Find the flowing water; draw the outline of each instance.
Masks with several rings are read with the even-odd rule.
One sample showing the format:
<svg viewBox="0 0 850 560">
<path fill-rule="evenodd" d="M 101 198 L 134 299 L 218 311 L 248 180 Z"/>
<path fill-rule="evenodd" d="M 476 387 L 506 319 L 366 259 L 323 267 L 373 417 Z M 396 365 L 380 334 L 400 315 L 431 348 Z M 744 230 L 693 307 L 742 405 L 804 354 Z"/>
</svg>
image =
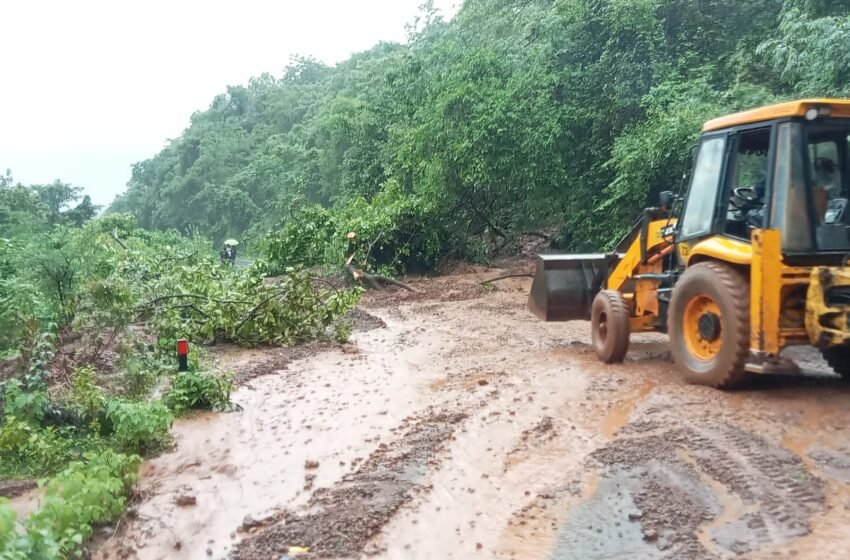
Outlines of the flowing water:
<svg viewBox="0 0 850 560">
<path fill-rule="evenodd" d="M 242 412 L 198 415 L 175 423 L 176 450 L 145 462 L 133 516 L 100 532 L 92 547 L 93 558 L 186 559 L 202 558 L 279 559 L 307 550 L 312 558 L 512 558 L 550 560 L 620 558 L 843 558 L 850 542 L 850 406 L 850 392 L 809 352 L 802 361 L 814 377 L 761 379 L 733 394 L 684 385 L 671 362 L 662 336 L 635 336 L 625 365 L 601 366 L 592 355 L 586 323 L 542 324 L 524 310 L 528 281 L 510 279 L 491 292 L 477 287 L 483 271 L 473 270 L 416 284 L 421 293 L 371 293 L 364 309 L 384 320 L 386 327 L 356 334 L 352 346 L 320 348 L 279 370 L 266 368 L 234 394 Z M 227 352 L 221 360 L 243 371 L 261 363 L 266 351 Z M 16 504 L 30 510 L 37 498 L 24 496 Z"/>
</svg>

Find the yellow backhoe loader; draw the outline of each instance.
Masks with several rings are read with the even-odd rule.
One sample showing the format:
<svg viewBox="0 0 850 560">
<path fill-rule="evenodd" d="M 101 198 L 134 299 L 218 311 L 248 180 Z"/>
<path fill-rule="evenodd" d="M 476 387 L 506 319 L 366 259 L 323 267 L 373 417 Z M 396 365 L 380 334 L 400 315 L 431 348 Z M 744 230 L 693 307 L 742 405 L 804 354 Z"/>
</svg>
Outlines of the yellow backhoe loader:
<svg viewBox="0 0 850 560">
<path fill-rule="evenodd" d="M 529 300 L 530 310 L 545 321 L 591 320 L 593 345 L 600 359 L 607 363 L 622 362 L 628 351 L 630 333 L 667 332 L 674 361 L 689 382 L 721 388 L 736 387 L 747 375 L 795 372 L 795 364 L 780 354 L 791 345 L 815 345 L 836 372 L 850 379 L 850 167 L 850 100 L 815 99 L 790 102 L 727 116 L 705 123 L 684 198 L 665 191 L 657 208 L 646 209 L 631 233 L 608 255 L 541 255 Z"/>
</svg>

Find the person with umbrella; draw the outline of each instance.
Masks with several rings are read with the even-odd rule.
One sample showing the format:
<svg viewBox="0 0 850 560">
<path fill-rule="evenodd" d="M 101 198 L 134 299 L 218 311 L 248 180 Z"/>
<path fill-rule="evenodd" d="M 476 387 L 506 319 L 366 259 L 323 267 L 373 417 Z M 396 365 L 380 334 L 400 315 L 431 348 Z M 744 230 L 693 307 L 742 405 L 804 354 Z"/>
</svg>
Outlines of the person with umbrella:
<svg viewBox="0 0 850 560">
<path fill-rule="evenodd" d="M 233 239 L 229 239 L 224 242 L 223 250 L 220 253 L 220 257 L 223 263 L 226 263 L 231 265 L 235 265 L 236 257 L 236 248 L 239 244 L 237 240 Z"/>
</svg>

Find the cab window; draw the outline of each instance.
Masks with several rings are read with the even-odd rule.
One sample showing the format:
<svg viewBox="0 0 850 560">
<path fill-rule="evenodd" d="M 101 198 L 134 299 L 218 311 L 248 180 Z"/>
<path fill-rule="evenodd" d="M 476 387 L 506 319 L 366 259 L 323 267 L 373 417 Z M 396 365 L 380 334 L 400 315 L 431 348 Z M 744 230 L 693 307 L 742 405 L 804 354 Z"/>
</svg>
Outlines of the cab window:
<svg viewBox="0 0 850 560">
<path fill-rule="evenodd" d="M 725 194 L 729 202 L 726 211 L 726 220 L 723 230 L 725 234 L 746 240 L 750 240 L 750 229 L 764 227 L 765 211 L 765 203 L 771 134 L 770 127 L 738 133 L 735 137 L 735 146 L 728 164 L 728 180 Z"/>
<path fill-rule="evenodd" d="M 808 145 L 809 157 L 808 171 L 813 189 L 816 215 L 822 224 L 832 222 L 834 213 L 828 212 L 831 201 L 844 198 L 839 153 L 839 145 L 837 141 L 831 140 L 820 141 L 813 139 Z"/>
<path fill-rule="evenodd" d="M 704 139 L 701 144 L 694 168 L 692 179 L 685 210 L 682 220 L 680 239 L 687 239 L 710 233 L 714 218 L 718 191 L 721 179 L 726 142 L 726 136 L 718 136 Z"/>
</svg>

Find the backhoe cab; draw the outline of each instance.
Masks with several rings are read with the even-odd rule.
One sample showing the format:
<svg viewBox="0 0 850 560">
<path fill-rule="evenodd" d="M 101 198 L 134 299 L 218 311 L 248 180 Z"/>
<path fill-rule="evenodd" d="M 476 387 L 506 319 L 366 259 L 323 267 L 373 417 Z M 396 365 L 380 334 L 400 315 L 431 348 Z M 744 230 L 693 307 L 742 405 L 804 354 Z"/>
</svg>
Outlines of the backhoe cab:
<svg viewBox="0 0 850 560">
<path fill-rule="evenodd" d="M 802 100 L 726 116 L 706 123 L 697 149 L 686 195 L 676 204 L 671 193 L 664 193 L 659 207 L 646 210 L 631 232 L 611 254 L 541 256 L 529 301 L 530 310 L 546 321 L 590 319 L 594 346 L 600 359 L 607 363 L 623 362 L 632 332 L 668 332 L 673 359 L 689 382 L 721 388 L 734 387 L 750 373 L 794 372 L 797 366 L 779 355 L 789 345 L 814 344 L 837 373 L 850 378 L 850 207 L 850 100 Z"/>
</svg>

